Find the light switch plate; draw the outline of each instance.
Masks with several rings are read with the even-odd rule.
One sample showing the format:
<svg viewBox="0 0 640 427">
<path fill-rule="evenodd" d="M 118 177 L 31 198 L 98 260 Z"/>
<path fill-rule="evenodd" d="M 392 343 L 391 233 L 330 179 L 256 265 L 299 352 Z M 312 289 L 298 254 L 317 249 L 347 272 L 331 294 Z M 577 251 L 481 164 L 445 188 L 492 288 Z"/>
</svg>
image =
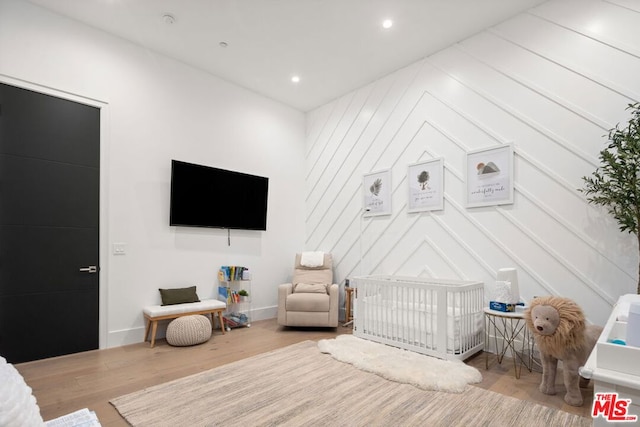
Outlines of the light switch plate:
<svg viewBox="0 0 640 427">
<path fill-rule="evenodd" d="M 126 243 L 114 243 L 113 246 L 113 254 L 116 255 L 125 255 L 126 253 Z"/>
</svg>

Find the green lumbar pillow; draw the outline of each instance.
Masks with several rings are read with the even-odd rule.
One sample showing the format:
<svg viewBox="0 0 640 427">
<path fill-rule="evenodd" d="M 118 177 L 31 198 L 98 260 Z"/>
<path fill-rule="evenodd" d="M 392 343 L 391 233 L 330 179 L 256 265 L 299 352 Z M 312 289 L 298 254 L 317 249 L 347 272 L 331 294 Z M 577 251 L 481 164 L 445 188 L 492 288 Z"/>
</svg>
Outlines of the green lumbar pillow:
<svg viewBox="0 0 640 427">
<path fill-rule="evenodd" d="M 196 286 L 193 286 L 185 288 L 165 289 L 159 289 L 161 296 L 162 301 L 162 305 L 170 305 L 184 303 L 191 303 L 200 301 L 196 292 Z"/>
</svg>

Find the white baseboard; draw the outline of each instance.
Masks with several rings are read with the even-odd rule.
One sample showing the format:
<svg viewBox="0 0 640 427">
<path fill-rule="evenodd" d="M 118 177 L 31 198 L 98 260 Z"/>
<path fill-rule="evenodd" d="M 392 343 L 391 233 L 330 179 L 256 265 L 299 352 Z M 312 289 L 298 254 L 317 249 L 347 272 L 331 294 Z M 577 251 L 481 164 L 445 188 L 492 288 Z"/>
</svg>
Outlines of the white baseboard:
<svg viewBox="0 0 640 427">
<path fill-rule="evenodd" d="M 136 327 L 138 328 L 133 328 L 115 331 L 109 331 L 107 335 L 107 348 L 119 347 L 121 346 L 139 343 L 144 341 L 144 337 L 145 327 Z M 162 332 L 162 336 L 163 338 L 166 330 L 166 325 L 163 325 Z M 158 336 L 160 336 L 160 323 L 158 329 Z"/>
<path fill-rule="evenodd" d="M 273 319 L 277 317 L 277 310 L 278 310 L 277 306 L 270 306 L 272 307 L 267 307 L 255 309 L 251 309 L 251 317 L 253 321 L 265 320 L 269 319 Z"/>
</svg>

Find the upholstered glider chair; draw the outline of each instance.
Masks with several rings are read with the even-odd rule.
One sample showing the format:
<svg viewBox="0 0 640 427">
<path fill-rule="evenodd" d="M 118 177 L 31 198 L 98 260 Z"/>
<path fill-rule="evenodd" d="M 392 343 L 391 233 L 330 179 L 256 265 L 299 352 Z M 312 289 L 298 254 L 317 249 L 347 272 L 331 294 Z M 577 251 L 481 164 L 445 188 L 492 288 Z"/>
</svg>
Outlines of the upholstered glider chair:
<svg viewBox="0 0 640 427">
<path fill-rule="evenodd" d="M 329 253 L 314 252 L 310 253 L 297 254 L 295 260 L 295 267 L 291 283 L 281 284 L 278 290 L 278 324 L 284 326 L 309 327 L 338 327 L 338 318 L 339 288 L 337 284 L 333 284 L 332 257 Z"/>
</svg>

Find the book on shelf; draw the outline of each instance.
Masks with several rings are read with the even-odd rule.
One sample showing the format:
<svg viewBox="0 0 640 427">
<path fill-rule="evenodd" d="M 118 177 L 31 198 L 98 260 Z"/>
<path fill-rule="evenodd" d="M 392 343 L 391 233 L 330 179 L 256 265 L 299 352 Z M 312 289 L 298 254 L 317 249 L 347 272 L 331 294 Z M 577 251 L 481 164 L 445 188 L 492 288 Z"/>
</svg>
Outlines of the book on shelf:
<svg viewBox="0 0 640 427">
<path fill-rule="evenodd" d="M 224 301 L 228 304 L 234 303 L 238 303 L 241 301 L 241 297 L 238 292 L 239 291 L 234 290 L 229 287 L 219 286 L 218 289 L 218 300 Z"/>
<path fill-rule="evenodd" d="M 218 273 L 218 281 L 238 281 L 243 280 L 243 272 L 248 269 L 242 266 L 221 266 Z"/>
</svg>

